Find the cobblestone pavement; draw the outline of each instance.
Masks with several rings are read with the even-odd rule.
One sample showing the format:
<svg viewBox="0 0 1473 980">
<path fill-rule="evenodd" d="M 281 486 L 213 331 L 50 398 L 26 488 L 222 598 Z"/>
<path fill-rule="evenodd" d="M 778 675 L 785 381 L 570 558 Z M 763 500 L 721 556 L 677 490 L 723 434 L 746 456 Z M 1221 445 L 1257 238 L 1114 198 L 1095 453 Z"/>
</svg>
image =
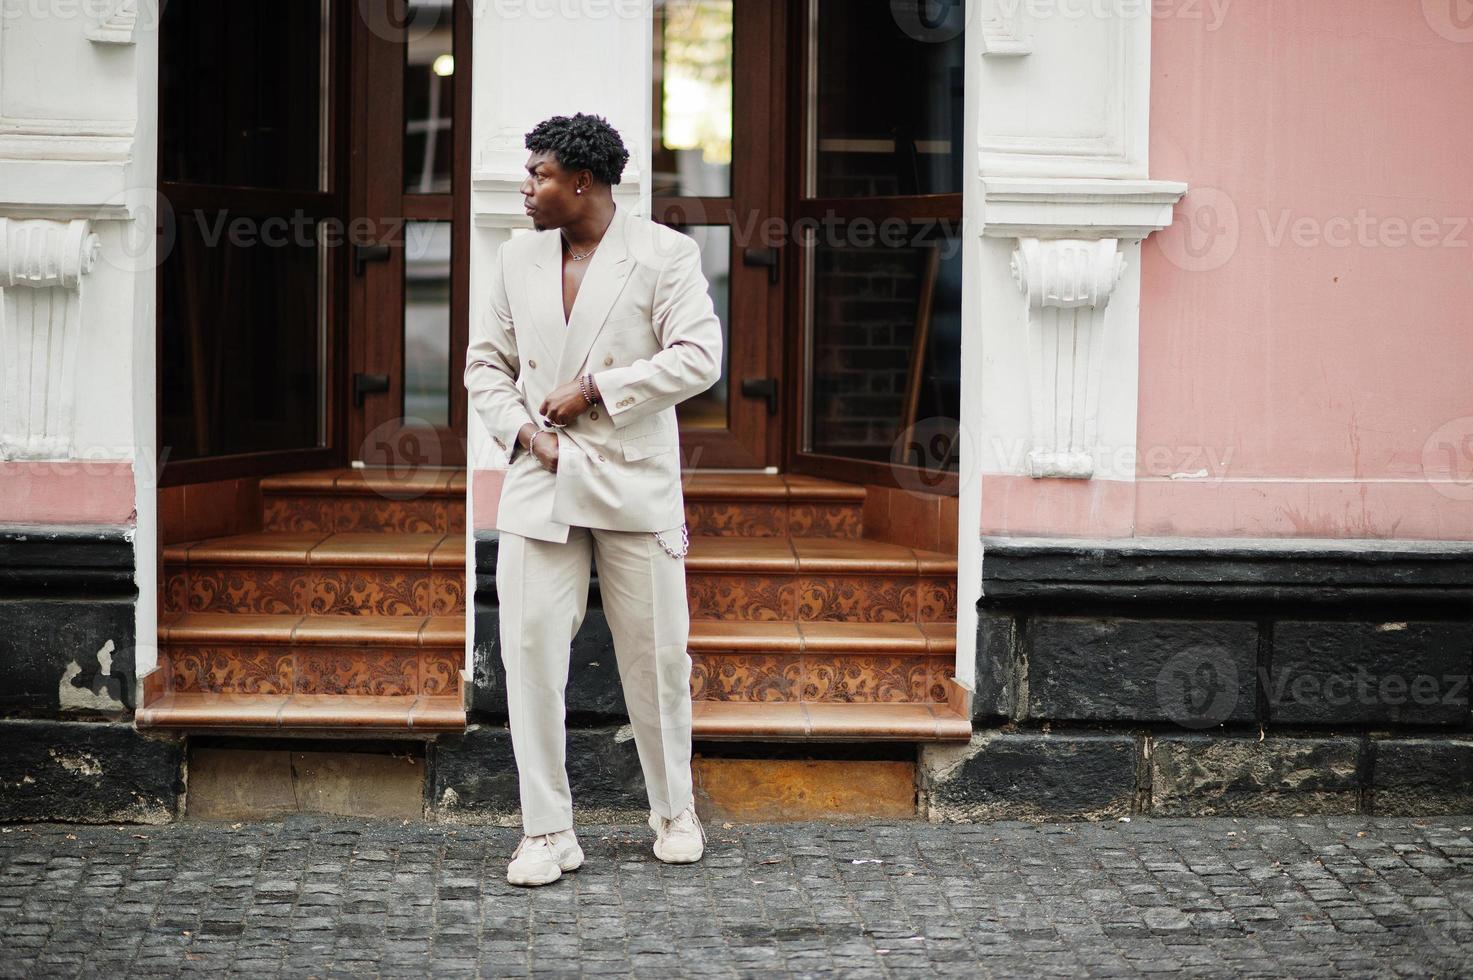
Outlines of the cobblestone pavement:
<svg viewBox="0 0 1473 980">
<path fill-rule="evenodd" d="M 1473 976 L 1473 818 L 1346 818 L 1149 820 L 1120 823 L 929 825 L 917 823 L 711 827 L 707 859 L 696 866 L 664 866 L 652 857 L 644 829 L 584 827 L 585 867 L 542 889 L 512 889 L 502 877 L 515 830 L 306 818 L 235 826 L 184 823 L 158 828 L 45 826 L 0 828 L 0 976 L 422 976 L 558 974 L 661 976 L 1107 976 L 1178 972 L 1192 976 Z"/>
</svg>

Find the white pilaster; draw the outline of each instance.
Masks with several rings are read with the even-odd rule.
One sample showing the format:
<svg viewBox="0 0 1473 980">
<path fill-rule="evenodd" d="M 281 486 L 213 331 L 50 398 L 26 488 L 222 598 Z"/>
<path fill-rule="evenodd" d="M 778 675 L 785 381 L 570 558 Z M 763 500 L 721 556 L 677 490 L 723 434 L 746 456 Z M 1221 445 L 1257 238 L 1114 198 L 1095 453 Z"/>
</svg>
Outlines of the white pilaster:
<svg viewBox="0 0 1473 980">
<path fill-rule="evenodd" d="M 969 143 L 975 163 L 963 191 L 968 225 L 962 358 L 964 443 L 961 512 L 957 680 L 974 684 L 976 604 L 980 594 L 982 482 L 989 475 L 1133 481 L 1139 377 L 1140 242 L 1172 221 L 1172 209 L 1187 189 L 1183 183 L 1150 179 L 1148 162 L 1151 7 L 1148 3 L 1078 5 L 1013 3 L 1008 0 L 968 0 L 966 111 Z"/>
<path fill-rule="evenodd" d="M 83 278 L 92 270 L 101 243 L 88 221 L 16 220 L 0 217 L 0 363 L 3 367 L 3 387 L 0 391 L 0 457 L 11 459 L 69 459 L 73 454 L 73 428 L 76 385 L 76 357 L 82 327 L 81 304 Z"/>
</svg>

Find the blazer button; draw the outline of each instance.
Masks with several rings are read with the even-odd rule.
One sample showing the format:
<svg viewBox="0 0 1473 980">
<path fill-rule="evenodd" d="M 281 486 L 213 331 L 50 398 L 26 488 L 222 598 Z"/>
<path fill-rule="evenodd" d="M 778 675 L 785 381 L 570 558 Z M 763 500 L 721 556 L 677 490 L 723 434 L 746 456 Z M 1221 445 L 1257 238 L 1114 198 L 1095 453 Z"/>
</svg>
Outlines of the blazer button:
<svg viewBox="0 0 1473 980">
<path fill-rule="evenodd" d="M 612 365 L 613 359 L 611 355 L 606 355 L 603 362 L 605 366 Z"/>
<path fill-rule="evenodd" d="M 535 359 L 530 359 L 528 363 L 530 368 L 535 369 L 537 365 Z"/>
<path fill-rule="evenodd" d="M 601 462 L 605 461 L 605 457 L 601 454 L 599 454 L 598 457 L 599 461 Z"/>
<path fill-rule="evenodd" d="M 598 411 L 594 410 L 590 412 L 590 418 L 594 420 L 599 419 Z"/>
</svg>

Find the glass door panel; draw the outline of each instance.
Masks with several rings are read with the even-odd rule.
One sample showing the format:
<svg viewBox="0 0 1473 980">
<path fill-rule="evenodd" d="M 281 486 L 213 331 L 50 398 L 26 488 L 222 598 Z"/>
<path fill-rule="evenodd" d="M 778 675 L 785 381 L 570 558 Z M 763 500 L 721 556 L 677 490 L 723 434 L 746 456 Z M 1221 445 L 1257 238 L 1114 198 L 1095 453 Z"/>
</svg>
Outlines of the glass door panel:
<svg viewBox="0 0 1473 980">
<path fill-rule="evenodd" d="M 865 482 L 918 486 L 909 468 L 925 468 L 919 483 L 940 491 L 954 488 L 959 465 L 961 242 L 963 148 L 964 4 L 858 4 L 834 0 L 804 0 L 806 16 L 801 19 L 803 94 L 800 106 L 802 192 L 792 204 L 795 220 L 813 222 L 823 232 L 804 236 L 794 299 L 804 318 L 800 347 L 802 420 L 790 464 L 795 470 Z"/>
<path fill-rule="evenodd" d="M 778 165 L 786 146 L 774 101 L 783 86 L 786 6 L 781 0 L 656 0 L 653 21 L 653 217 L 696 238 L 725 341 L 723 373 L 712 388 L 678 406 L 683 462 L 688 468 L 749 468 L 775 464 L 779 450 L 781 335 L 780 250 L 766 245 L 757 233 L 766 219 L 780 213 L 785 190 Z"/>
<path fill-rule="evenodd" d="M 170 0 L 159 23 L 159 192 L 170 208 L 158 241 L 158 422 L 163 485 L 325 464 L 332 452 L 335 416 L 330 407 L 334 293 L 341 276 L 340 249 L 330 248 L 328 233 L 339 223 L 344 206 L 334 167 L 337 76 L 342 61 L 332 42 L 343 8 L 326 0 L 265 0 L 250 4 L 223 4 L 201 0 Z"/>
<path fill-rule="evenodd" d="M 428 466 L 456 466 L 465 463 L 466 404 L 461 383 L 468 326 L 470 0 L 359 0 L 380 19 L 357 27 L 368 80 L 356 111 L 360 208 L 380 232 L 371 251 L 359 250 L 350 298 L 352 325 L 350 347 L 354 409 L 349 418 L 353 459 L 402 471 Z"/>
</svg>

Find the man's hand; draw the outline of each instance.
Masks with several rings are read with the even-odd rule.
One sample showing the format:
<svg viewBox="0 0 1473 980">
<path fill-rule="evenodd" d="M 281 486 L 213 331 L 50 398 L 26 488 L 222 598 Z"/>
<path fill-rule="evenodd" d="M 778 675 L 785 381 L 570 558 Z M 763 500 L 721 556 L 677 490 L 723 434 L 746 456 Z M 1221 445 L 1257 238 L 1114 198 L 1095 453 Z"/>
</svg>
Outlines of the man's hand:
<svg viewBox="0 0 1473 980">
<path fill-rule="evenodd" d="M 555 432 L 538 428 L 531 423 L 526 423 L 518 433 L 518 439 L 522 444 L 545 469 L 556 473 L 558 458 L 558 442 Z"/>
<path fill-rule="evenodd" d="M 538 411 L 553 424 L 565 425 L 573 421 L 591 406 L 585 399 L 576 380 L 558 386 L 551 391 L 542 403 Z M 596 388 L 593 394 L 597 397 Z"/>
</svg>

